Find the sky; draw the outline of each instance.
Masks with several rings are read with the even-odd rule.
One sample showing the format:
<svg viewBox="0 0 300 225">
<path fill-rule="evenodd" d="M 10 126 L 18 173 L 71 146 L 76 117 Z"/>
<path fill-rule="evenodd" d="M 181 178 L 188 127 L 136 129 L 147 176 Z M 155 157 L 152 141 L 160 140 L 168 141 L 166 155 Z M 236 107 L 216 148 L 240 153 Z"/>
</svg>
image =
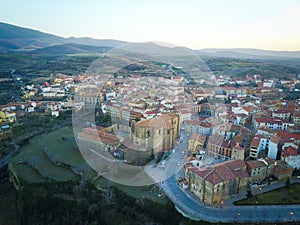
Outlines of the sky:
<svg viewBox="0 0 300 225">
<path fill-rule="evenodd" d="M 8 1 L 0 0 L 0 21 L 38 30 L 65 37 L 90 37 L 100 39 L 115 39 L 135 42 L 154 41 L 165 42 L 194 49 L 211 48 L 253 48 L 275 50 L 289 50 L 293 51 L 300 50 L 300 0 L 118 0 L 25 0 L 12 0 Z"/>
</svg>

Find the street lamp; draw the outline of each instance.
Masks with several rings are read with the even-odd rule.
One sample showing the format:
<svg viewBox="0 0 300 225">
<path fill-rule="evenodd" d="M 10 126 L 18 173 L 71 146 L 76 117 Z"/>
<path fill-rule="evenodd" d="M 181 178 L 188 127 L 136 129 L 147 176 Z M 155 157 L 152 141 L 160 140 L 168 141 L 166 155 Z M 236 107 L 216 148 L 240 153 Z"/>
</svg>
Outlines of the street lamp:
<svg viewBox="0 0 300 225">
<path fill-rule="evenodd" d="M 290 214 L 290 220 L 292 220 L 292 215 L 293 217 L 294 213 L 292 210 L 289 214 Z"/>
<path fill-rule="evenodd" d="M 237 215 L 237 222 L 239 222 L 240 212 L 238 212 Z"/>
<path fill-rule="evenodd" d="M 159 189 L 158 197 L 162 197 L 161 187 L 159 186 L 158 185 Z"/>
<path fill-rule="evenodd" d="M 258 197 L 259 192 L 261 192 L 262 188 L 263 187 L 259 187 L 256 192 L 256 204 L 258 204 L 258 200 L 257 195 Z"/>
</svg>

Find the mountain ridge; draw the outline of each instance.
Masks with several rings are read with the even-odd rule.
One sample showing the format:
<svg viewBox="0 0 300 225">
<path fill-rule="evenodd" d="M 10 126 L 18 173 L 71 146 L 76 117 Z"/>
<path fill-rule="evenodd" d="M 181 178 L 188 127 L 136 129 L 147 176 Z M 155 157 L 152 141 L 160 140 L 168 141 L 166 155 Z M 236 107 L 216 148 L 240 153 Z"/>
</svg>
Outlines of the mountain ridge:
<svg viewBox="0 0 300 225">
<path fill-rule="evenodd" d="M 213 56 L 220 57 L 232 57 L 243 58 L 262 57 L 289 57 L 293 58 L 296 57 L 300 57 L 300 51 L 283 51 L 267 50 L 252 48 L 203 48 L 205 49 L 201 49 L 195 50 L 200 54 Z"/>
<path fill-rule="evenodd" d="M 98 47 L 102 47 L 113 48 L 121 46 L 127 49 L 126 45 L 129 44 L 129 48 L 137 50 L 141 49 L 144 51 L 152 53 L 155 52 L 169 52 L 172 54 L 182 53 L 184 48 L 200 56 L 213 57 L 241 58 L 243 59 L 247 58 L 254 59 L 259 58 L 259 59 L 282 58 L 293 58 L 295 59 L 300 58 L 300 51 L 284 51 L 266 50 L 251 48 L 209 48 L 193 50 L 185 47 L 172 47 L 151 42 L 143 43 L 133 43 L 120 40 L 110 39 L 96 39 L 88 37 L 70 37 L 66 38 L 32 29 L 18 26 L 2 22 L 0 22 L 0 52 L 33 52 L 40 52 L 47 53 L 48 50 L 53 53 L 60 54 L 58 53 L 64 54 L 65 52 L 74 53 L 99 52 Z M 85 46 L 81 46 L 69 45 L 72 44 L 87 45 Z M 45 48 L 43 50 L 36 50 Z M 90 48 L 96 48 L 94 50 Z"/>
<path fill-rule="evenodd" d="M 128 43 L 124 41 L 111 39 L 95 39 L 87 37 L 76 38 L 74 37 L 65 38 L 51 34 L 28 28 L 21 27 L 14 25 L 0 22 L 0 52 L 21 51 L 30 51 L 43 48 L 67 44 L 79 44 L 95 46 L 99 46 L 116 47 Z"/>
</svg>

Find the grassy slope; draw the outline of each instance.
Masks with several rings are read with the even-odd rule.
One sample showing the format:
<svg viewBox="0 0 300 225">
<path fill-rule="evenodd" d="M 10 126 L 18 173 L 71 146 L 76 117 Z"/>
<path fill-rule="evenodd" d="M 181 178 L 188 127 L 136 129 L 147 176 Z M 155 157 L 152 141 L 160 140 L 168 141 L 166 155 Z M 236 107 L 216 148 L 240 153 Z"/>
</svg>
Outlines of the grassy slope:
<svg viewBox="0 0 300 225">
<path fill-rule="evenodd" d="M 30 141 L 30 143 L 22 148 L 20 153 L 15 157 L 11 161 L 13 165 L 16 165 L 16 171 L 29 182 L 39 182 L 41 177 L 45 178 L 47 177 L 51 177 L 58 180 L 58 181 L 62 181 L 78 179 L 78 176 L 72 171 L 62 167 L 56 166 L 46 155 L 43 150 L 44 146 L 44 140 L 43 136 L 38 136 Z M 62 136 L 66 134 L 68 128 L 64 128 L 55 132 L 48 134 L 46 139 L 47 141 L 47 145 L 49 149 L 55 149 L 62 152 L 66 149 L 66 143 L 57 144 L 57 140 L 60 140 Z M 30 167 L 26 169 L 23 167 Z M 37 180 L 33 179 L 37 177 Z M 40 176 L 37 175 L 39 172 Z M 31 164 L 29 165 L 25 163 Z"/>
<path fill-rule="evenodd" d="M 47 176 L 53 177 L 59 181 L 72 180 L 78 179 L 78 176 L 72 171 L 56 165 L 49 159 L 43 151 L 44 145 L 44 135 L 40 135 L 32 139 L 29 144 L 23 147 L 18 155 L 11 160 L 11 161 L 14 166 L 17 173 L 29 182 L 34 182 L 38 183 L 42 181 L 45 181 Z M 46 140 L 47 146 L 53 158 L 57 161 L 62 162 L 74 168 L 87 174 L 89 178 L 93 179 L 97 175 L 84 160 L 81 154 L 77 149 L 72 129 L 68 128 L 62 128 L 46 135 Z M 167 203 L 165 198 L 158 197 L 159 190 L 155 185 L 151 185 L 142 187 L 132 187 L 114 183 L 101 177 L 95 181 L 95 185 L 100 187 L 101 189 L 105 189 L 111 186 L 114 186 L 135 198 L 140 199 L 147 198 L 160 203 Z M 28 162 L 32 163 L 34 167 L 24 163 Z"/>
<path fill-rule="evenodd" d="M 255 196 L 250 198 L 235 202 L 235 205 L 253 205 L 257 204 L 262 205 L 268 205 L 277 204 L 281 205 L 286 204 L 300 204 L 300 184 L 294 184 L 287 188 L 285 187 L 261 194 L 260 193 L 257 197 L 257 202 L 259 203 L 256 203 L 256 198 Z"/>
</svg>

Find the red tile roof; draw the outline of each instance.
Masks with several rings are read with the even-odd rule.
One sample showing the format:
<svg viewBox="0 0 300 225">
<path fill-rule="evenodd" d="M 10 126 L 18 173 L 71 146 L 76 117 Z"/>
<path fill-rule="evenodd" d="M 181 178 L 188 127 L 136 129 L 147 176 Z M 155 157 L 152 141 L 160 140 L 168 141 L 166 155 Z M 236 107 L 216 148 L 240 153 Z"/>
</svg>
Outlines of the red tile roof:
<svg viewBox="0 0 300 225">
<path fill-rule="evenodd" d="M 194 173 L 206 180 L 208 182 L 214 185 L 223 182 L 237 178 L 241 178 L 248 177 L 248 174 L 245 169 L 246 165 L 242 160 L 230 160 L 232 161 L 228 161 L 208 166 L 208 167 L 203 168 L 195 167 L 191 167 L 187 169 Z"/>
<path fill-rule="evenodd" d="M 251 146 L 255 147 L 259 147 L 260 142 L 260 138 L 254 137 L 254 138 L 251 143 Z"/>
<path fill-rule="evenodd" d="M 223 136 L 216 135 L 212 135 L 209 137 L 208 144 L 210 144 L 220 146 L 222 146 L 224 141 L 225 141 Z"/>
<path fill-rule="evenodd" d="M 97 129 L 90 127 L 92 128 L 85 128 L 84 127 L 83 132 L 79 133 L 79 137 L 84 139 L 89 140 L 94 142 L 103 143 L 110 145 L 114 145 L 118 143 L 119 141 L 118 137 L 112 134 L 107 133 L 102 131 L 98 131 Z"/>
<path fill-rule="evenodd" d="M 297 149 L 291 146 L 287 146 L 289 147 L 285 147 L 283 154 L 284 157 L 291 156 L 296 156 L 298 153 Z"/>
<path fill-rule="evenodd" d="M 201 121 L 199 125 L 200 126 L 206 128 L 211 128 L 212 126 L 213 125 L 209 122 L 205 121 Z"/>
<path fill-rule="evenodd" d="M 266 166 L 265 163 L 264 163 L 261 161 L 257 160 L 254 160 L 246 162 L 247 168 L 250 173 L 252 169 L 257 168 L 265 167 Z"/>
<path fill-rule="evenodd" d="M 282 137 L 283 141 L 283 142 L 287 142 L 293 140 L 300 140 L 300 134 L 298 133 L 289 133 L 282 130 L 278 132 L 278 135 Z"/>
<path fill-rule="evenodd" d="M 273 171 L 278 174 L 286 174 L 291 175 L 293 171 L 293 168 L 286 163 L 285 161 L 277 160 L 274 166 L 274 167 Z"/>
<path fill-rule="evenodd" d="M 265 117 L 266 118 L 255 118 L 256 122 L 260 123 L 264 123 L 277 124 L 282 124 L 282 119 L 269 118 Z"/>
<path fill-rule="evenodd" d="M 192 134 L 189 138 L 189 140 L 198 141 L 199 142 L 203 142 L 204 143 L 206 139 L 206 136 L 205 135 L 197 134 Z"/>
<path fill-rule="evenodd" d="M 194 125 L 199 125 L 199 123 L 200 123 L 198 119 L 193 119 L 195 120 L 189 120 L 185 121 L 185 124 Z"/>
<path fill-rule="evenodd" d="M 290 113 L 290 110 L 284 109 L 278 109 L 273 112 L 276 114 L 281 114 Z"/>
</svg>

